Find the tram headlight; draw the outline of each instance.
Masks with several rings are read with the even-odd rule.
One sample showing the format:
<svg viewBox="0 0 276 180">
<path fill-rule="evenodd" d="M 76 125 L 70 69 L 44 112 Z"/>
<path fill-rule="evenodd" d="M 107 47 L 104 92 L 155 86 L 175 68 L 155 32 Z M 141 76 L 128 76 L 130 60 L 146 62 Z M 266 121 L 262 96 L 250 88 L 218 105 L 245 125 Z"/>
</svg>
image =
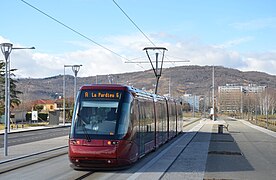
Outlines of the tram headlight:
<svg viewBox="0 0 276 180">
<path fill-rule="evenodd" d="M 106 144 L 109 145 L 117 145 L 118 143 L 118 141 L 111 141 L 110 140 L 106 141 Z"/>
<path fill-rule="evenodd" d="M 71 145 L 80 145 L 81 144 L 80 140 L 71 139 L 70 142 Z"/>
</svg>

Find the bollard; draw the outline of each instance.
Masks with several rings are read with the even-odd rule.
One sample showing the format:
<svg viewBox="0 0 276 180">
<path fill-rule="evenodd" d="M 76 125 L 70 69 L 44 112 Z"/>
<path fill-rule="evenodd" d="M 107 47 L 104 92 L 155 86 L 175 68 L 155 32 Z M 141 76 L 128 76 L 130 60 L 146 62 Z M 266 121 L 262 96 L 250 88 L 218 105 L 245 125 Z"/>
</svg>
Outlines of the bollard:
<svg viewBox="0 0 276 180">
<path fill-rule="evenodd" d="M 218 125 L 218 134 L 223 134 L 223 125 Z"/>
</svg>

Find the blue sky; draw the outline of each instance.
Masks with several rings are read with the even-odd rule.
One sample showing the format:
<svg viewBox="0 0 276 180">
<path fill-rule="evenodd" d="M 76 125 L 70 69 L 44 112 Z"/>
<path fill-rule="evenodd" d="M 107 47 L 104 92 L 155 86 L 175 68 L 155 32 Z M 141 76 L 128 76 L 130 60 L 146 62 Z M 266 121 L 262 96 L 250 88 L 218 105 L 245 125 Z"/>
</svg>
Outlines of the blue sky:
<svg viewBox="0 0 276 180">
<path fill-rule="evenodd" d="M 102 74 L 111 74 L 145 70 L 150 69 L 150 65 L 145 64 L 125 63 L 125 61 L 141 57 L 137 60 L 148 60 L 142 49 L 149 46 L 153 46 L 133 24 L 129 21 L 112 0 L 11 0 L 1 2 L 0 10 L 1 12 L 0 43 L 9 42 L 16 47 L 26 47 L 35 46 L 36 50 L 14 50 L 11 55 L 12 67 L 18 69 L 16 73 L 17 77 L 29 77 L 40 78 L 63 74 L 63 64 L 83 64 L 78 76 L 92 76 Z M 155 45 L 167 48 L 166 57 L 170 60 L 176 60 L 189 59 L 189 63 L 166 63 L 165 67 L 188 65 L 218 65 L 245 71 L 260 71 L 276 75 L 276 1 L 270 0 L 174 0 L 167 1 L 146 0 L 115 0 L 119 5 Z M 26 4 L 24 1 L 37 8 L 101 45 L 115 52 L 115 54 L 99 46 L 68 29 Z M 66 70 L 68 74 L 72 74 L 71 70 Z"/>
</svg>

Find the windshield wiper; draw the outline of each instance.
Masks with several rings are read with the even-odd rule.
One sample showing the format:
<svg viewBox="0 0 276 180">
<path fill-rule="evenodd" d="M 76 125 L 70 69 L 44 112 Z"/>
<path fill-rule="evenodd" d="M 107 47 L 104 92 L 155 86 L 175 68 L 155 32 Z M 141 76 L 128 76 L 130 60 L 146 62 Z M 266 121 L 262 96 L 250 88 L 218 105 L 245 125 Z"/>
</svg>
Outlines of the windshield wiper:
<svg viewBox="0 0 276 180">
<path fill-rule="evenodd" d="M 77 115 L 79 118 L 83 123 L 83 125 L 81 125 L 83 131 L 87 141 L 90 142 L 91 142 L 91 139 L 85 127 L 86 122 L 84 121 L 82 117 L 78 114 Z"/>
</svg>

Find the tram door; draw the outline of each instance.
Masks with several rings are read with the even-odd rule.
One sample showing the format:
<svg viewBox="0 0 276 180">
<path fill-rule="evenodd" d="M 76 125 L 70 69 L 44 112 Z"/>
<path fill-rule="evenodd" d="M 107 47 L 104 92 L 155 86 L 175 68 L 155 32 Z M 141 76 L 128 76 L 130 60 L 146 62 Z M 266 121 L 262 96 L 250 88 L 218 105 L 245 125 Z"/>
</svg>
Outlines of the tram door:
<svg viewBox="0 0 276 180">
<path fill-rule="evenodd" d="M 143 102 L 139 102 L 138 104 L 139 114 L 139 134 L 138 132 L 139 136 L 139 155 L 140 157 L 144 156 L 145 152 L 145 134 L 146 130 L 145 123 L 146 116 L 145 107 L 143 106 Z"/>
</svg>

